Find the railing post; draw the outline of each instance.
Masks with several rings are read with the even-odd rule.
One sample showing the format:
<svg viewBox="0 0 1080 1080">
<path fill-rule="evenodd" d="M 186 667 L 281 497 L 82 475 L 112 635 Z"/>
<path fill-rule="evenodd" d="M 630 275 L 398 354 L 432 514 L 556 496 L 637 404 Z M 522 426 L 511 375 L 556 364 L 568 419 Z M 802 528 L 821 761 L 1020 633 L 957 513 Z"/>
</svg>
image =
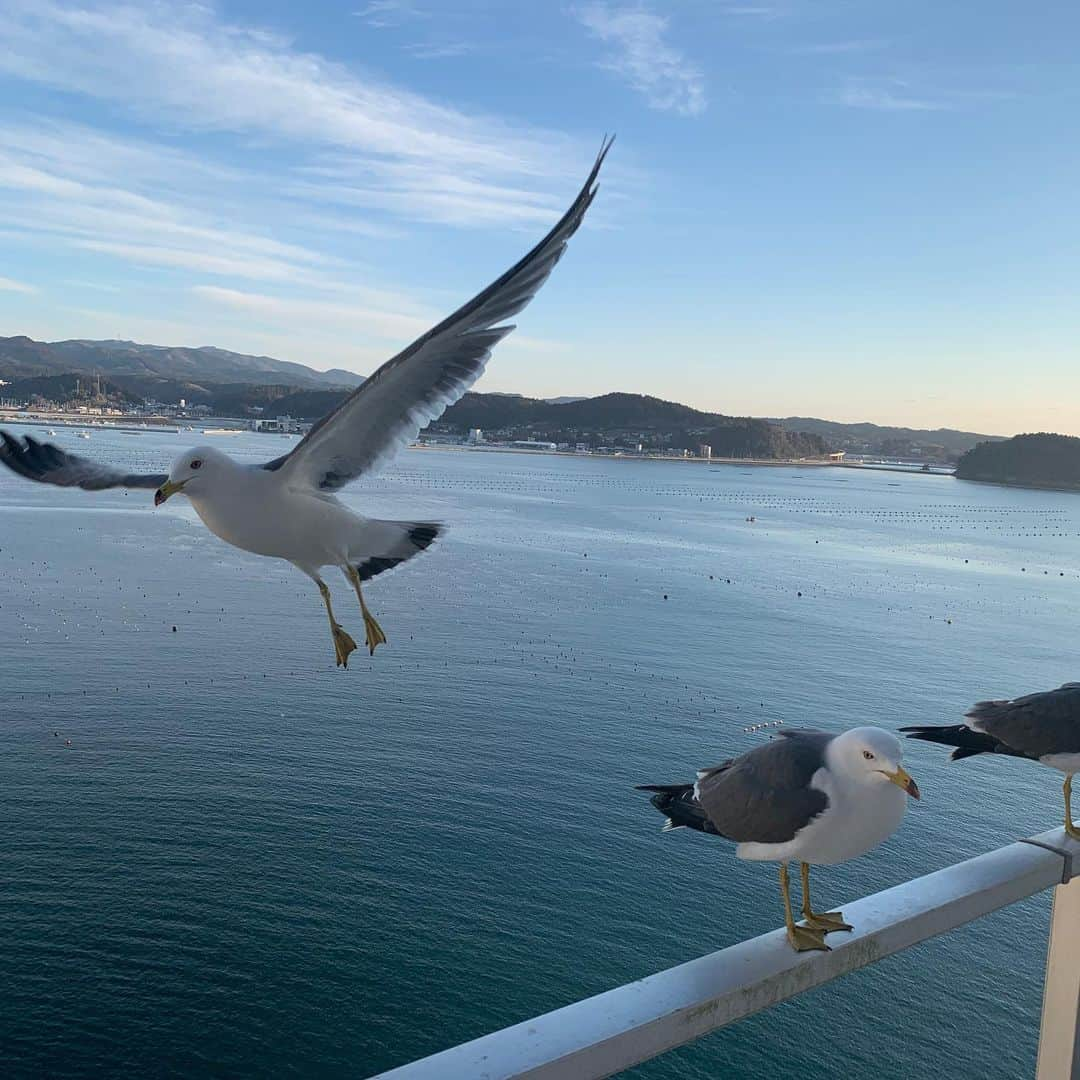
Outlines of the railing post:
<svg viewBox="0 0 1080 1080">
<path fill-rule="evenodd" d="M 1054 891 L 1037 1065 L 1037 1080 L 1080 1080 L 1080 875 L 1068 883 L 1057 886 Z"/>
</svg>

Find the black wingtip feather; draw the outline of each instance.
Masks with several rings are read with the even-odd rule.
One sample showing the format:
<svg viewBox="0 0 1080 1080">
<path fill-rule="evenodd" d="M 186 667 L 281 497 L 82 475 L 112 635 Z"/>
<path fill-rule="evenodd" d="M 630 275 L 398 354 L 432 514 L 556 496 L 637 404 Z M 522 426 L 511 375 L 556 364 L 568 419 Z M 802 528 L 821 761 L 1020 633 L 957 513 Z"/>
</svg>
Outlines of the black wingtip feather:
<svg viewBox="0 0 1080 1080">
<path fill-rule="evenodd" d="M 935 726 L 926 725 L 899 728 L 901 732 L 906 734 L 908 738 L 956 748 L 951 756 L 950 760 L 957 760 L 983 753 L 1011 753 L 999 740 L 984 733 L 973 730 L 965 725 Z"/>
<path fill-rule="evenodd" d="M 399 565 L 404 559 L 400 557 L 394 557 L 372 556 L 356 566 L 361 581 L 365 582 Z"/>
<path fill-rule="evenodd" d="M 14 472 L 28 479 L 39 480 L 42 472 L 39 459 L 42 446 L 28 434 L 21 439 L 17 436 L 13 436 L 6 431 L 0 430 L 4 445 L 0 453 L 0 460 Z"/>
<path fill-rule="evenodd" d="M 101 490 L 112 487 L 157 488 L 167 479 L 167 474 L 128 474 L 66 452 L 54 443 L 41 442 L 29 435 L 18 438 L 0 428 L 0 462 L 17 474 L 27 479 L 62 487 L 76 487 L 91 491 Z"/>
<path fill-rule="evenodd" d="M 409 540 L 420 550 L 425 550 L 436 540 L 443 530 L 441 525 L 434 523 L 419 523 L 409 530 Z"/>
<path fill-rule="evenodd" d="M 681 828 L 688 828 L 698 831 L 718 835 L 717 830 L 694 796 L 694 786 L 688 783 L 667 785 L 639 785 L 635 789 L 653 793 L 649 801 L 655 809 L 668 819 L 664 827 L 665 831 Z"/>
<path fill-rule="evenodd" d="M 961 760 L 968 757 L 977 755 L 986 752 L 982 749 L 966 748 L 958 748 L 954 750 L 949 759 L 951 761 Z"/>
<path fill-rule="evenodd" d="M 372 556 L 357 564 L 356 569 L 362 581 L 366 581 L 396 567 L 429 547 L 444 532 L 444 527 L 437 523 L 415 523 L 408 527 L 406 535 L 415 550 L 410 551 L 402 547 L 394 548 L 395 553 L 382 556 Z"/>
</svg>

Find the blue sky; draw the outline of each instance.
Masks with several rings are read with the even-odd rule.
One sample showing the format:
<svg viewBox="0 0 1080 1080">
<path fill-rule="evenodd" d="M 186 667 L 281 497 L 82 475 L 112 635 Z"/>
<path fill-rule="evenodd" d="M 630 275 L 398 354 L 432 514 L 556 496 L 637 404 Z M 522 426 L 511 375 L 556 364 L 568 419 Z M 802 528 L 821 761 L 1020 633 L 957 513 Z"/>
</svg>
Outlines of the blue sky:
<svg viewBox="0 0 1080 1080">
<path fill-rule="evenodd" d="M 572 198 L 605 132 L 619 133 L 591 216 L 547 286 L 496 355 L 479 388 L 546 396 L 635 390 L 734 414 L 802 415 L 1002 432 L 1047 429 L 1080 434 L 1077 85 L 1075 55 L 1080 9 L 1072 3 L 785 0 L 584 0 L 523 5 L 492 0 L 360 0 L 203 5 L 0 0 L 0 332 L 48 339 L 118 337 L 168 344 L 208 344 L 365 373 L 516 261 Z"/>
</svg>

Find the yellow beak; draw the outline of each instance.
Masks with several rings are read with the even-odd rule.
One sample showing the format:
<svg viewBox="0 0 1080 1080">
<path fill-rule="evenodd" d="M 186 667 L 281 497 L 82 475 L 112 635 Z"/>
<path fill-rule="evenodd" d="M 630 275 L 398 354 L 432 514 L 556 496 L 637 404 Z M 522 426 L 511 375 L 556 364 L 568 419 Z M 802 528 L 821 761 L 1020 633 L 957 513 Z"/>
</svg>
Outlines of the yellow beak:
<svg viewBox="0 0 1080 1080">
<path fill-rule="evenodd" d="M 159 506 L 173 495 L 181 491 L 187 481 L 176 483 L 170 480 L 161 486 L 156 492 L 154 498 L 154 503 L 155 507 Z"/>
<path fill-rule="evenodd" d="M 915 781 L 902 767 L 898 767 L 895 772 L 883 772 L 889 781 L 901 788 L 909 795 L 916 800 L 920 799 L 920 791 Z"/>
</svg>

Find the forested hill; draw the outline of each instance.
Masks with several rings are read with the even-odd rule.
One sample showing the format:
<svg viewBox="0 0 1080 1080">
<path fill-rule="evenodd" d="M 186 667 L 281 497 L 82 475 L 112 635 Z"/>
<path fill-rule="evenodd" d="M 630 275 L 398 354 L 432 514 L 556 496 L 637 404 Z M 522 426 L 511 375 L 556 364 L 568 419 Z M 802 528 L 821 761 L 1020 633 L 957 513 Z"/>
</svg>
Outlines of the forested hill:
<svg viewBox="0 0 1080 1080">
<path fill-rule="evenodd" d="M 888 457 L 904 457 L 953 460 L 982 441 L 996 441 L 1005 437 L 946 428 L 928 430 L 882 425 L 866 422 L 847 423 L 808 417 L 789 417 L 770 420 L 787 430 L 803 431 L 821 435 L 836 449 L 843 449 L 856 453 L 879 454 Z"/>
<path fill-rule="evenodd" d="M 68 374 L 147 377 L 201 383 L 277 383 L 305 387 L 353 387 L 363 380 L 359 375 L 343 370 L 317 371 L 304 365 L 263 356 L 241 354 L 210 346 L 193 348 L 150 345 L 120 340 L 72 340 L 44 343 L 22 335 L 0 338 L 0 378 L 7 380 Z"/>
<path fill-rule="evenodd" d="M 640 443 L 647 449 L 688 449 L 695 452 L 702 443 L 710 445 L 715 456 L 778 458 L 820 456 L 828 451 L 828 443 L 819 436 L 785 431 L 768 421 L 699 411 L 688 406 L 645 395 L 613 393 L 597 397 L 557 403 L 510 395 L 469 393 L 448 410 L 435 429 L 461 435 L 474 427 L 502 437 L 634 448 Z"/>
<path fill-rule="evenodd" d="M 950 461 L 990 436 L 946 429 L 930 431 L 794 417 L 778 420 L 727 416 L 647 395 L 614 392 L 591 398 L 565 397 L 542 399 L 503 393 L 469 393 L 432 428 L 432 432 L 463 435 L 476 427 L 495 438 L 581 443 L 595 447 L 697 450 L 701 444 L 711 445 L 715 456 L 790 458 L 815 456 L 831 450 L 926 461 Z M 124 341 L 75 340 L 47 343 L 16 335 L 0 339 L 0 374 L 2 397 L 14 401 L 63 404 L 93 387 L 112 404 L 125 406 L 144 401 L 202 406 L 219 416 L 289 415 L 313 421 L 334 407 L 363 377 L 343 370 L 319 372 L 303 365 L 209 347 L 190 348 L 148 345 Z"/>
<path fill-rule="evenodd" d="M 702 443 L 710 445 L 715 456 L 786 458 L 818 456 L 828 452 L 829 443 L 819 436 L 785 431 L 768 421 L 703 412 L 684 405 L 648 396 L 618 393 L 557 403 L 515 395 L 468 393 L 428 430 L 461 437 L 478 428 L 489 438 L 544 441 L 635 449 L 640 442 L 646 449 L 688 449 L 696 452 Z M 345 396 L 337 391 L 298 391 L 273 400 L 272 411 L 310 419 L 321 416 Z"/>
<path fill-rule="evenodd" d="M 614 392 L 593 398 L 567 397 L 540 399 L 510 394 L 469 394 L 446 414 L 438 430 L 463 434 L 473 428 L 527 438 L 634 447 L 639 441 L 651 448 L 695 449 L 707 442 L 718 456 L 809 457 L 826 449 L 933 462 L 951 461 L 990 436 L 949 429 L 925 430 L 797 417 L 774 420 L 729 417 L 647 395 Z M 205 406 L 219 416 L 288 415 L 313 421 L 330 409 L 364 377 L 344 370 L 320 372 L 301 364 L 209 347 L 194 348 L 151 345 L 119 340 L 40 342 L 25 336 L 0 337 L 0 379 L 9 384 L 0 388 L 0 396 L 13 400 L 62 403 L 80 390 L 85 395 L 89 375 L 112 404 L 125 405 L 142 400 Z"/>
<path fill-rule="evenodd" d="M 444 417 L 445 423 L 464 428 L 499 429 L 512 425 L 532 425 L 607 430 L 632 429 L 646 431 L 670 430 L 676 427 L 705 429 L 723 417 L 646 395 L 614 393 L 560 403 L 508 394 L 467 393 Z"/>
<path fill-rule="evenodd" d="M 958 462 L 956 476 L 961 479 L 983 481 L 1022 486 L 1063 488 L 1080 490 L 1080 438 L 1050 433 L 1021 434 L 1005 441 L 981 443 L 963 455 Z"/>
</svg>

